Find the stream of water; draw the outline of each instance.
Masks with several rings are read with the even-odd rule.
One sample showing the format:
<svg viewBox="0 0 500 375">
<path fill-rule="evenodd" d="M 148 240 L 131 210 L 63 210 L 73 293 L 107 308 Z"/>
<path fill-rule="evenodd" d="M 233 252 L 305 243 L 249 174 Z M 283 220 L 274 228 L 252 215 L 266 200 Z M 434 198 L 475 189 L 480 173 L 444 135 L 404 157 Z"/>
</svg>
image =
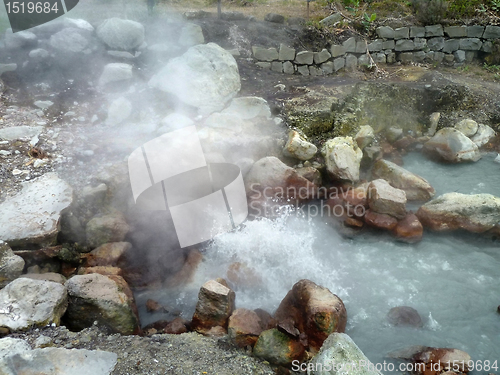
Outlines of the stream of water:
<svg viewBox="0 0 500 375">
<path fill-rule="evenodd" d="M 227 269 L 231 263 L 238 261 L 254 270 L 259 281 L 249 286 L 241 285 L 236 288 L 236 307 L 263 308 L 272 313 L 295 282 L 305 277 L 328 288 L 344 301 L 348 314 L 347 332 L 373 363 L 381 363 L 388 352 L 414 345 L 457 348 L 468 352 L 474 360 L 500 361 L 500 314 L 496 311 L 500 301 L 500 241 L 480 235 L 425 233 L 421 243 L 410 245 L 398 242 L 388 234 L 368 230 L 352 239 L 342 238 L 322 217 L 301 217 L 292 212 L 274 221 L 264 219 L 248 222 L 237 231 L 219 236 L 206 249 L 205 260 L 201 265 L 192 284 L 181 291 L 143 293 L 137 296 L 139 302 L 153 297 L 162 302 L 180 307 L 188 320 L 193 312 L 199 286 L 210 278 L 227 277 Z M 457 165 L 437 164 L 416 153 L 405 157 L 405 168 L 426 178 L 435 187 L 437 195 L 452 191 L 463 193 L 488 193 L 500 196 L 500 165 L 493 161 L 495 155 L 487 155 L 478 163 Z M 387 324 L 386 315 L 391 308 L 403 305 L 410 306 L 418 310 L 425 324 L 422 329 L 394 327 Z M 142 313 L 142 324 L 148 324 L 147 319 L 157 320 Z"/>
</svg>

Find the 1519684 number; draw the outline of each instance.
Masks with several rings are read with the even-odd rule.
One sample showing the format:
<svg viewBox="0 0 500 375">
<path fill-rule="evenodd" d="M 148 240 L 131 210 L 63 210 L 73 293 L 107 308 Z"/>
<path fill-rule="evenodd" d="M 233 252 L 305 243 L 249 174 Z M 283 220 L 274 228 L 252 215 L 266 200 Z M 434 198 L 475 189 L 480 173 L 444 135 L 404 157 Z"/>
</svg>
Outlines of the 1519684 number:
<svg viewBox="0 0 500 375">
<path fill-rule="evenodd" d="M 28 3 L 22 2 L 6 2 L 7 13 L 49 13 L 53 12 L 54 13 L 58 13 L 57 1 L 52 4 L 48 2 L 26 2 Z"/>
</svg>

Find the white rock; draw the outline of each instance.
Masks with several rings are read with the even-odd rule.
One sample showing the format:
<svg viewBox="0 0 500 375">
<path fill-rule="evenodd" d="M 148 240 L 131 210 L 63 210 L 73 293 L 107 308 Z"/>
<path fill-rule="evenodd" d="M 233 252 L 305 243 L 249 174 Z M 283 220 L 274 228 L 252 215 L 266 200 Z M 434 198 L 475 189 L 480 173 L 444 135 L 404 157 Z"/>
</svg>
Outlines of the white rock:
<svg viewBox="0 0 500 375">
<path fill-rule="evenodd" d="M 108 109 L 108 115 L 106 121 L 107 125 L 117 125 L 129 118 L 132 112 L 132 104 L 127 98 L 121 97 L 111 102 L 111 103 Z"/>
<path fill-rule="evenodd" d="M 51 107 L 54 103 L 53 102 L 48 100 L 44 101 L 38 100 L 39 101 L 35 101 L 34 104 L 35 106 L 41 109 L 47 109 Z"/>
<path fill-rule="evenodd" d="M 494 162 L 499 163 L 500 165 L 500 154 L 497 154 L 496 159 L 495 157 Z"/>
<path fill-rule="evenodd" d="M 24 330 L 34 327 L 42 327 L 52 323 L 59 324 L 62 316 L 66 310 L 67 304 L 67 292 L 65 287 L 61 284 L 49 281 L 36 280 L 25 278 L 18 278 L 10 283 L 4 288 L 0 290 L 0 326 L 5 326 L 13 331 Z"/>
<path fill-rule="evenodd" d="M 70 52 L 75 53 L 84 51 L 87 47 L 89 43 L 89 39 L 83 35 L 80 29 L 74 28 L 66 28 L 61 31 L 55 34 L 50 37 L 50 45 L 55 48 L 61 51 Z"/>
<path fill-rule="evenodd" d="M 199 44 L 203 44 L 205 41 L 203 34 L 202 29 L 199 25 L 189 23 L 182 28 L 178 43 L 182 46 L 187 47 L 191 47 Z"/>
<path fill-rule="evenodd" d="M 353 181 L 354 182 L 359 180 L 359 172 L 362 155 L 362 151 L 353 140 L 351 137 L 336 137 L 336 138 L 328 140 L 323 147 L 321 152 L 325 158 L 326 167 L 329 173 L 336 179 Z"/>
<path fill-rule="evenodd" d="M 289 133 L 289 137 L 287 142 L 283 150 L 284 155 L 296 158 L 300 160 L 307 160 L 311 159 L 315 155 L 317 151 L 317 147 L 313 144 L 302 138 L 298 132 L 291 130 Z"/>
<path fill-rule="evenodd" d="M 21 275 L 25 265 L 25 262 L 23 258 L 14 254 L 10 247 L 4 241 L 0 240 L 0 288 L 4 287 L 9 283 L 17 278 Z"/>
<path fill-rule="evenodd" d="M 213 43 L 198 45 L 191 48 L 183 55 L 173 59 L 154 76 L 149 81 L 150 87 L 175 94 L 182 102 L 199 108 L 201 114 L 208 114 L 222 109 L 226 102 L 233 98 L 241 88 L 240 78 L 237 64 L 233 56 L 221 47 Z"/>
<path fill-rule="evenodd" d="M 373 128 L 369 125 L 365 125 L 360 127 L 360 129 L 356 135 L 355 134 L 355 139 L 358 145 L 361 149 L 363 149 L 367 146 L 373 141 L 375 137 Z"/>
<path fill-rule="evenodd" d="M 478 130 L 478 123 L 475 121 L 471 119 L 464 119 L 459 122 L 455 125 L 455 129 L 462 132 L 465 136 L 470 137 L 474 135 Z"/>
<path fill-rule="evenodd" d="M 486 125 L 482 124 L 478 124 L 478 129 L 475 135 L 469 138 L 479 147 L 481 147 L 489 142 L 496 134 L 494 130 L 490 127 Z"/>
<path fill-rule="evenodd" d="M 271 113 L 270 108 L 268 102 L 264 99 L 260 97 L 240 97 L 233 99 L 228 107 L 221 112 L 224 113 L 233 114 L 244 120 L 248 120 L 260 117 L 268 119 L 271 118 Z"/>
<path fill-rule="evenodd" d="M 35 34 L 30 31 L 21 31 L 13 33 L 11 27 L 5 31 L 5 44 L 6 48 L 16 50 L 28 46 L 35 45 L 37 42 L 37 38 Z"/>
<path fill-rule="evenodd" d="M 8 198 L 0 204 L 0 237 L 12 246 L 38 245 L 47 246 L 51 245 L 55 242 L 59 229 L 60 213 L 72 203 L 72 188 L 54 173 L 49 173 L 33 181 L 23 183 L 23 189 L 17 194 Z"/>
<path fill-rule="evenodd" d="M 387 214 L 395 217 L 401 219 L 406 216 L 406 204 L 407 200 L 405 191 L 393 187 L 386 181 L 382 179 L 378 179 L 371 182 L 368 187 L 368 202 L 371 210 L 381 214 Z"/>
<path fill-rule="evenodd" d="M 72 27 L 77 28 L 91 32 L 95 31 L 94 30 L 94 27 L 87 21 L 83 19 L 64 18 L 63 22 L 64 22 L 65 27 Z"/>
<path fill-rule="evenodd" d="M 130 80 L 133 76 L 132 71 L 132 65 L 124 63 L 110 63 L 105 66 L 102 74 L 99 79 L 99 85 L 103 86 L 109 83 L 114 82 Z"/>
<path fill-rule="evenodd" d="M 476 161 L 480 159 L 481 155 L 479 151 L 478 146 L 461 132 L 459 130 L 452 128 L 443 128 L 436 133 L 429 141 L 424 144 L 424 151 L 438 156 L 447 161 L 453 162 Z"/>
<path fill-rule="evenodd" d="M 132 50 L 137 48 L 143 44 L 145 36 L 143 25 L 134 21 L 117 18 L 111 18 L 104 21 L 97 29 L 97 36 L 107 45 L 112 49 L 123 50 Z"/>
<path fill-rule="evenodd" d="M 44 128 L 41 126 L 37 126 L 33 127 L 22 125 L 24 126 L 19 126 L 0 129 L 0 139 L 2 139 L 10 141 L 20 139 L 30 139 L 40 134 Z"/>
</svg>

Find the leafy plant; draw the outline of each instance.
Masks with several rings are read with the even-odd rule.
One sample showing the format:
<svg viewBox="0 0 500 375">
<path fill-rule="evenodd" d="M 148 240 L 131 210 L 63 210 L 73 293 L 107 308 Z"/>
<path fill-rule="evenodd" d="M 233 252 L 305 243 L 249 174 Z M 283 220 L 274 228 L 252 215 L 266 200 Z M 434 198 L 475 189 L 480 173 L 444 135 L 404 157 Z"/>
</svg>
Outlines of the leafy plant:
<svg viewBox="0 0 500 375">
<path fill-rule="evenodd" d="M 490 7 L 493 11 L 498 12 L 500 12 L 500 0 L 490 0 Z"/>
<path fill-rule="evenodd" d="M 371 24 L 375 21 L 377 17 L 376 13 L 372 13 L 370 16 L 366 13 L 364 13 L 363 19 L 362 23 L 365 28 L 365 29 L 367 32 L 370 28 Z"/>
</svg>

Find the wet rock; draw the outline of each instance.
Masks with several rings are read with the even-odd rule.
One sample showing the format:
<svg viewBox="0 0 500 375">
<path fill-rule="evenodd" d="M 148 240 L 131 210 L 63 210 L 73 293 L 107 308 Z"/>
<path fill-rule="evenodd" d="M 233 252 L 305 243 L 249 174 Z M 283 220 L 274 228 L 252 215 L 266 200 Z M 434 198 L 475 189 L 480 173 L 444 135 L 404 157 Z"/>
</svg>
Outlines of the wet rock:
<svg viewBox="0 0 500 375">
<path fill-rule="evenodd" d="M 344 332 L 347 320 L 347 314 L 343 302 L 334 294 L 328 289 L 320 286 L 309 280 L 303 279 L 296 283 L 281 302 L 274 316 L 279 323 L 284 322 L 291 321 L 300 333 L 305 333 L 310 347 L 314 350 L 319 350 L 325 339 L 333 332 Z"/>
<path fill-rule="evenodd" d="M 0 238 L 13 247 L 51 246 L 55 241 L 60 228 L 59 222 L 61 214 L 72 203 L 73 195 L 72 188 L 54 173 L 48 173 L 38 179 L 23 183 L 23 189 L 17 194 L 8 198 L 0 204 Z"/>
<path fill-rule="evenodd" d="M 85 50 L 89 44 L 89 39 L 85 36 L 83 34 L 81 30 L 77 28 L 66 28 L 51 36 L 49 42 L 52 47 L 60 51 L 65 52 L 76 53 L 81 52 Z"/>
<path fill-rule="evenodd" d="M 0 76 L 4 73 L 14 71 L 18 70 L 17 69 L 17 64 L 15 63 L 11 63 L 9 64 L 0 64 Z M 5 90 L 5 86 L 2 81 L 1 87 L 0 88 L 1 88 L 0 92 L 2 92 L 2 94 Z"/>
<path fill-rule="evenodd" d="M 313 358 L 310 363 L 312 370 L 307 374 L 324 375 L 339 375 L 343 374 L 356 375 L 382 375 L 362 352 L 349 336 L 343 333 L 338 333 L 334 332 L 325 341 L 319 352 Z M 360 366 L 361 362 L 366 365 L 364 367 Z M 353 364 L 357 364 L 354 368 Z"/>
<path fill-rule="evenodd" d="M 183 318 L 178 317 L 173 320 L 167 324 L 168 325 L 164 328 L 163 332 L 167 334 L 178 334 L 187 333 L 186 322 Z"/>
<path fill-rule="evenodd" d="M 42 327 L 54 323 L 59 326 L 62 315 L 65 313 L 68 301 L 66 288 L 62 285 L 54 282 L 24 278 L 18 278 L 10 283 L 4 288 L 0 290 L 0 326 L 8 327 L 12 331 L 26 330 L 35 327 Z"/>
<path fill-rule="evenodd" d="M 110 63 L 105 66 L 102 74 L 99 79 L 99 85 L 104 86 L 109 83 L 121 81 L 126 81 L 132 79 L 132 65 L 124 63 Z"/>
<path fill-rule="evenodd" d="M 336 137 L 336 138 L 328 140 L 321 151 L 324 156 L 327 170 L 332 177 L 336 179 L 355 182 L 359 180 L 359 172 L 361 160 L 363 155 L 361 150 L 351 137 Z"/>
<path fill-rule="evenodd" d="M 119 276 L 105 276 L 96 273 L 85 275 L 78 275 L 71 278 L 65 284 L 67 288 L 69 297 L 69 302 L 67 312 L 65 318 L 69 328 L 79 330 L 92 326 L 94 321 L 112 331 L 126 335 L 130 334 L 137 333 L 139 329 L 138 324 L 137 312 L 132 292 L 123 278 Z"/>
<path fill-rule="evenodd" d="M 374 136 L 374 131 L 372 127 L 368 125 L 363 125 L 365 126 L 361 126 L 359 131 L 358 132 L 354 137 L 359 148 L 363 149 L 362 150 L 373 142 L 375 135 Z"/>
<path fill-rule="evenodd" d="M 471 119 L 464 119 L 456 124 L 454 128 L 461 132 L 465 135 L 465 136 L 470 137 L 474 135 L 478 130 L 478 123 L 475 121 Z"/>
<path fill-rule="evenodd" d="M 0 289 L 4 287 L 12 281 L 19 277 L 21 275 L 25 265 L 23 258 L 14 254 L 8 244 L 0 240 Z"/>
<path fill-rule="evenodd" d="M 241 87 L 239 72 L 235 59 L 230 53 L 214 43 L 195 46 L 191 48 L 183 55 L 169 61 L 149 82 L 150 87 L 175 94 L 184 103 L 197 107 L 204 115 L 222 109 L 225 104 L 237 94 Z"/>
<path fill-rule="evenodd" d="M 396 127 L 391 127 L 387 129 L 386 128 L 385 133 L 386 137 L 388 141 L 392 143 L 395 142 L 402 137 L 403 133 L 403 129 Z"/>
<path fill-rule="evenodd" d="M 387 320 L 388 318 L 389 323 L 395 326 L 409 326 L 418 328 L 423 326 L 421 318 L 417 310 L 411 307 L 407 306 L 399 306 L 391 309 L 387 315 Z"/>
<path fill-rule="evenodd" d="M 436 133 L 429 141 L 424 144 L 423 150 L 432 156 L 435 156 L 450 162 L 455 162 L 476 161 L 480 159 L 481 155 L 476 144 L 473 142 L 461 132 L 453 128 L 443 128 Z"/>
<path fill-rule="evenodd" d="M 305 356 L 305 348 L 300 342 L 281 332 L 277 329 L 273 328 L 262 332 L 259 337 L 254 347 L 253 352 L 255 356 L 266 360 L 273 364 L 285 366 L 289 366 L 295 360 L 302 361 Z"/>
<path fill-rule="evenodd" d="M 394 229 L 398 223 L 398 221 L 395 217 L 385 214 L 381 214 L 371 210 L 367 210 L 365 214 L 364 219 L 365 223 L 373 227 L 381 229 L 390 230 Z"/>
<path fill-rule="evenodd" d="M 182 27 L 181 32 L 178 43 L 182 46 L 187 47 L 191 47 L 199 44 L 203 44 L 205 41 L 202 29 L 199 25 L 193 24 L 188 24 Z"/>
<path fill-rule="evenodd" d="M 389 161 L 383 160 L 378 160 L 373 167 L 372 174 L 373 178 L 384 179 L 392 186 L 405 191 L 407 200 L 415 200 L 426 201 L 430 199 L 434 196 L 435 192 L 434 188 L 423 178 Z"/>
<path fill-rule="evenodd" d="M 31 374 L 35 368 L 37 375 L 70 375 L 74 374 L 85 375 L 108 375 L 112 373 L 117 361 L 117 354 L 99 350 L 52 348 L 43 348 L 39 349 L 29 350 L 8 355 L 0 360 L 0 371 L 4 374 L 10 375 L 19 374 Z"/>
<path fill-rule="evenodd" d="M 488 143 L 494 136 L 495 138 L 496 133 L 492 128 L 486 125 L 480 124 L 478 124 L 478 129 L 475 135 L 469 138 L 479 147 L 481 147 Z"/>
<path fill-rule="evenodd" d="M 115 242 L 104 244 L 91 251 L 87 260 L 87 267 L 104 266 L 109 266 L 113 267 L 118 266 L 120 262 L 123 258 L 127 251 L 129 251 L 132 247 L 131 243 L 125 242 Z"/>
<path fill-rule="evenodd" d="M 414 243 L 418 242 L 422 239 L 423 233 L 423 227 L 416 215 L 412 213 L 408 213 L 403 219 L 398 222 L 396 226 L 393 230 L 393 234 L 400 240 L 409 243 Z"/>
<path fill-rule="evenodd" d="M 283 150 L 284 155 L 287 156 L 296 158 L 300 160 L 308 160 L 312 158 L 316 154 L 317 150 L 316 146 L 303 138 L 297 131 L 291 130 L 289 134 L 288 140 Z"/>
<path fill-rule="evenodd" d="M 263 329 L 262 328 L 259 316 L 254 311 L 242 308 L 235 310 L 229 319 L 228 328 L 228 334 L 232 341 L 239 347 L 254 346 Z"/>
<path fill-rule="evenodd" d="M 378 179 L 371 182 L 368 188 L 369 190 L 368 201 L 370 209 L 378 213 L 387 214 L 400 219 L 404 218 L 406 215 L 406 195 L 404 191 L 400 189 L 394 188 L 386 181 L 382 179 Z"/>
<path fill-rule="evenodd" d="M 466 373 L 470 371 L 469 364 L 471 357 L 465 352 L 457 349 L 445 348 L 427 348 L 415 354 L 412 358 L 412 363 L 421 363 L 425 364 L 425 369 L 422 370 L 419 366 L 416 366 L 416 373 L 420 375 L 437 375 L 449 371 L 456 371 L 458 367 L 459 373 Z"/>
<path fill-rule="evenodd" d="M 123 97 L 121 97 L 112 101 L 109 106 L 107 115 L 106 124 L 109 125 L 117 125 L 128 119 L 132 113 L 132 108 L 133 110 L 132 104 L 129 100 Z"/>
<path fill-rule="evenodd" d="M 476 233 L 482 233 L 499 226 L 500 218 L 500 198 L 487 194 L 468 195 L 457 193 L 446 193 L 432 200 L 421 207 L 416 214 L 422 224 L 427 228 L 437 231 L 441 231 L 464 230 Z"/>
<path fill-rule="evenodd" d="M 97 216 L 88 221 L 86 228 L 87 243 L 92 249 L 108 243 L 117 242 L 122 242 L 130 229 L 129 225 L 126 222 L 122 214 L 118 212 L 101 216 Z"/>
<path fill-rule="evenodd" d="M 305 178 L 317 186 L 321 186 L 322 182 L 322 179 L 321 174 L 319 170 L 313 167 L 304 167 L 300 168 L 296 169 L 298 175 Z"/>
<path fill-rule="evenodd" d="M 228 107 L 222 111 L 223 114 L 227 114 L 236 115 L 239 119 L 244 120 L 249 120 L 257 118 L 263 118 L 267 119 L 271 118 L 271 113 L 270 108 L 268 102 L 264 99 L 260 97 L 239 97 L 233 99 L 230 103 Z"/>
<path fill-rule="evenodd" d="M 133 50 L 140 46 L 144 41 L 145 37 L 143 24 L 130 20 L 126 20 L 118 18 L 111 18 L 105 20 L 97 29 L 97 35 L 101 41 L 103 41 L 106 45 L 112 49 L 121 50 Z"/>
<path fill-rule="evenodd" d="M 234 310 L 235 292 L 229 288 L 214 280 L 209 280 L 200 289 L 198 296 L 198 300 L 192 322 L 192 328 L 200 333 L 206 333 L 213 327 L 219 326 L 225 329 L 227 328 L 229 318 Z"/>
</svg>

